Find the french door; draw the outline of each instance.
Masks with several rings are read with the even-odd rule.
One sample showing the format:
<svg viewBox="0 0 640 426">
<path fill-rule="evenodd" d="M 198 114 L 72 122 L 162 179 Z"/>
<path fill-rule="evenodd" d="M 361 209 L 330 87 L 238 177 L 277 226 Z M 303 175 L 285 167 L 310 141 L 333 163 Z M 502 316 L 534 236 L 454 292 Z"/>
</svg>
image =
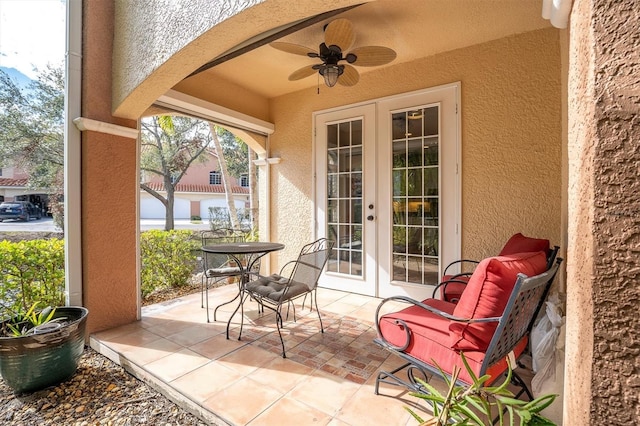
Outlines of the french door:
<svg viewBox="0 0 640 426">
<path fill-rule="evenodd" d="M 434 285 L 439 282 L 443 265 L 460 257 L 459 120 L 457 110 L 460 85 L 454 84 L 432 89 L 378 100 L 369 104 L 318 113 L 314 116 L 315 132 L 316 213 L 317 233 L 334 241 L 334 249 L 320 283 L 324 287 L 375 296 L 407 295 L 416 298 L 430 297 Z"/>
</svg>

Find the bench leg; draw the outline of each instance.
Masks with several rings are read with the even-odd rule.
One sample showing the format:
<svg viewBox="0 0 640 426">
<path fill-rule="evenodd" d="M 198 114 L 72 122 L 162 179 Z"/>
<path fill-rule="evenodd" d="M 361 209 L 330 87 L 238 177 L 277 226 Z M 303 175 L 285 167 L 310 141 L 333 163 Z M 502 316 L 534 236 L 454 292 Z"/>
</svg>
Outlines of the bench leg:
<svg viewBox="0 0 640 426">
<path fill-rule="evenodd" d="M 416 379 L 417 374 L 421 375 L 420 379 L 426 382 L 430 380 L 431 376 L 425 370 L 418 366 L 409 362 L 389 372 L 382 370 L 378 373 L 374 393 L 379 396 L 379 383 L 384 383 L 396 386 L 402 386 L 414 391 L 424 393 L 424 386 L 419 383 Z M 407 380 L 400 378 L 398 374 L 406 369 Z"/>
</svg>

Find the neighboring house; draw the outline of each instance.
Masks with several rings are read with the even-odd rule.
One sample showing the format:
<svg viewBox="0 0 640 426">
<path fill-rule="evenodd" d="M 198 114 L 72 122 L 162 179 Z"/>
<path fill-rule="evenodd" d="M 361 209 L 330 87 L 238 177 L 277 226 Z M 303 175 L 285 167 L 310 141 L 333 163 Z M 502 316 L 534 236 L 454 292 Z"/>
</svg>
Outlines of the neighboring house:
<svg viewBox="0 0 640 426">
<path fill-rule="evenodd" d="M 139 193 L 138 119 L 162 108 L 193 114 L 254 136 L 241 138 L 259 155 L 260 239 L 284 243 L 286 249 L 265 259 L 273 271 L 296 254 L 302 244 L 324 234 L 340 241 L 320 284 L 358 293 L 430 295 L 431 281 L 453 257 L 478 258 L 494 254 L 515 231 L 560 244 L 565 263 L 556 288 L 566 294 L 566 348 L 564 416 L 568 424 L 624 424 L 617 420 L 637 413 L 639 327 L 636 313 L 640 308 L 638 144 L 640 137 L 638 98 L 638 30 L 640 22 L 636 0 L 554 0 L 570 14 L 557 28 L 541 17 L 541 0 L 378 0 L 310 0 L 184 1 L 159 8 L 156 1 L 69 1 L 69 47 L 68 63 L 67 138 L 67 282 L 70 302 L 89 307 L 88 331 L 94 332 L 140 319 L 137 197 Z M 304 53 L 317 51 L 324 38 L 324 25 L 336 18 L 350 19 L 355 29 L 355 46 L 387 46 L 398 54 L 392 62 L 381 66 L 350 68 L 335 87 L 327 88 L 312 67 L 320 62 Z M 287 53 L 267 45 L 276 40 L 301 46 Z M 414 275 L 395 274 L 400 265 L 413 268 Z M 430 212 L 420 225 L 414 221 Z"/>
<path fill-rule="evenodd" d="M 48 195 L 44 189 L 33 189 L 28 187 L 28 178 L 29 176 L 27 172 L 17 167 L 0 168 L 0 201 L 29 201 L 41 208 L 43 212 L 49 213 L 48 204 Z"/>
<path fill-rule="evenodd" d="M 174 209 L 174 219 L 187 219 L 197 216 L 206 222 L 210 216 L 210 208 L 228 208 L 224 188 L 216 154 L 212 152 L 202 154 L 208 159 L 203 162 L 196 162 L 192 164 L 175 188 Z M 161 202 L 146 191 L 140 190 L 140 218 L 147 219 L 165 219 L 165 207 Z M 236 208 L 242 210 L 249 208 L 249 193 L 248 180 L 245 175 L 239 180 L 232 178 L 231 186 L 234 196 Z M 149 187 L 166 197 L 166 192 L 161 177 L 150 173 L 144 173 L 142 179 Z"/>
</svg>

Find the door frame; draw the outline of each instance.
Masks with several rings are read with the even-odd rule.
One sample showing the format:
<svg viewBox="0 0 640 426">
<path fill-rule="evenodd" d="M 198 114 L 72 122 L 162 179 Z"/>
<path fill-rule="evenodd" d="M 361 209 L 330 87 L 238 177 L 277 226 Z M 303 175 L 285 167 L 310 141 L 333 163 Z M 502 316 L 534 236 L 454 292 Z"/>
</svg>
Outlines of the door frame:
<svg viewBox="0 0 640 426">
<path fill-rule="evenodd" d="M 449 129 L 455 132 L 455 182 L 454 186 L 456 193 L 453 205 L 454 212 L 446 211 L 453 224 L 449 231 L 453 233 L 448 239 L 449 247 L 445 254 L 441 251 L 439 266 L 440 276 L 445 265 L 452 261 L 460 258 L 461 252 L 461 203 L 462 199 L 461 158 L 462 135 L 461 130 L 461 81 L 417 90 L 332 108 L 312 112 L 312 129 L 313 189 L 312 194 L 314 205 L 313 217 L 315 238 L 325 234 L 320 230 L 321 220 L 317 203 L 319 194 L 317 193 L 318 183 L 318 136 L 316 126 L 317 116 L 334 113 L 346 113 L 350 110 L 373 105 L 375 109 L 375 143 L 377 147 L 384 136 L 381 135 L 380 116 L 381 105 L 389 104 L 393 105 L 397 100 L 405 100 L 409 102 L 413 99 L 418 99 L 420 96 L 453 90 L 455 102 L 454 108 L 455 122 Z M 406 295 L 420 300 L 431 296 L 433 286 L 409 284 L 393 284 L 386 289 L 381 290 L 381 274 L 378 270 L 376 274 L 372 296 L 381 297 L 388 297 L 392 295 Z M 376 209 L 376 237 L 373 261 L 378 265 L 382 250 L 380 242 L 381 228 L 379 224 L 380 203 L 380 178 L 377 172 L 375 178 L 376 193 L 374 193 Z M 385 160 L 376 149 L 375 155 L 377 168 L 383 165 Z M 321 278 L 319 286 L 332 288 L 324 272 Z"/>
<path fill-rule="evenodd" d="M 318 180 L 318 175 L 326 177 L 327 160 L 325 148 L 323 157 L 318 156 L 319 147 L 326 147 L 326 140 L 324 129 L 317 130 L 316 125 L 320 119 L 324 118 L 323 122 L 325 125 L 362 119 L 362 151 L 363 155 L 362 172 L 362 184 L 364 189 L 362 199 L 363 218 L 361 223 L 363 236 L 362 240 L 362 260 L 364 269 L 361 276 L 324 271 L 319 281 L 319 286 L 346 291 L 344 287 L 352 283 L 359 294 L 375 296 L 377 292 L 377 238 L 375 234 L 378 230 L 376 221 L 369 221 L 365 219 L 368 204 L 377 205 L 377 182 L 366 181 L 365 177 L 368 173 L 375 176 L 374 172 L 377 162 L 375 148 L 377 144 L 377 112 L 375 103 L 365 103 L 354 106 L 326 111 L 317 112 L 313 114 L 314 140 L 313 144 L 314 184 L 314 226 L 316 237 L 326 237 L 325 229 L 321 225 L 326 225 L 326 211 L 319 206 L 318 201 L 327 199 L 327 183 L 322 186 Z M 373 155 L 366 155 L 369 149 L 373 150 Z"/>
</svg>

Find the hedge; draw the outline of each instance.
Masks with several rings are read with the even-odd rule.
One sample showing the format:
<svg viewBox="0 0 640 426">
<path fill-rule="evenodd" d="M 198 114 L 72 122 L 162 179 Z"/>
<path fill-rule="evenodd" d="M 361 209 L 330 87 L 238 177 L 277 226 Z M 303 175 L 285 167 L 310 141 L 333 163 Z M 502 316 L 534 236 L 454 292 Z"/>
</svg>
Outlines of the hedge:
<svg viewBox="0 0 640 426">
<path fill-rule="evenodd" d="M 54 238 L 41 240 L 28 240 L 16 242 L 0 241 L 0 304 L 2 304 L 2 317 L 10 316 L 14 312 L 18 312 L 28 308 L 37 301 L 41 307 L 50 306 L 61 306 L 65 304 L 64 240 Z"/>
<path fill-rule="evenodd" d="M 184 286 L 189 284 L 197 262 L 195 253 L 200 247 L 200 239 L 195 239 L 193 231 L 185 230 L 172 230 L 168 231 L 158 230 L 152 230 L 141 233 L 140 240 L 141 270 L 141 288 L 143 297 L 159 288 Z"/>
</svg>

